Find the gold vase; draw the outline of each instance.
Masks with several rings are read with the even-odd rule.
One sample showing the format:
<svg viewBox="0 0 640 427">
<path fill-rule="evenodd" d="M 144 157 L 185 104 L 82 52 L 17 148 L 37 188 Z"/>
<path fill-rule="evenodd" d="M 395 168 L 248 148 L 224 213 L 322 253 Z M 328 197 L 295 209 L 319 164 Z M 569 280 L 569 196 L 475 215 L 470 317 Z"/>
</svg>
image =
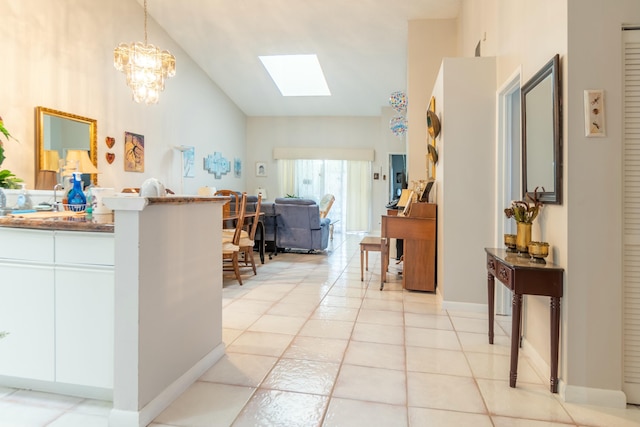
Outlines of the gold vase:
<svg viewBox="0 0 640 427">
<path fill-rule="evenodd" d="M 528 253 L 528 245 L 531 240 L 531 236 L 532 224 L 523 222 L 517 222 L 517 226 L 516 247 L 517 251 L 521 253 Z"/>
</svg>

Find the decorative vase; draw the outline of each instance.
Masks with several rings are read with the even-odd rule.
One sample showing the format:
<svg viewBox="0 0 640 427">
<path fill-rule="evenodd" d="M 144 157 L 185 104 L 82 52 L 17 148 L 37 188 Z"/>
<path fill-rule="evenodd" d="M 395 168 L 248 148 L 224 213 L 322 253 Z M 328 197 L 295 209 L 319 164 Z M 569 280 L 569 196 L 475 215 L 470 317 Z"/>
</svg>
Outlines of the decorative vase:
<svg viewBox="0 0 640 427">
<path fill-rule="evenodd" d="M 520 253 L 528 254 L 528 245 L 531 240 L 532 223 L 521 222 L 517 222 L 516 250 Z"/>
</svg>

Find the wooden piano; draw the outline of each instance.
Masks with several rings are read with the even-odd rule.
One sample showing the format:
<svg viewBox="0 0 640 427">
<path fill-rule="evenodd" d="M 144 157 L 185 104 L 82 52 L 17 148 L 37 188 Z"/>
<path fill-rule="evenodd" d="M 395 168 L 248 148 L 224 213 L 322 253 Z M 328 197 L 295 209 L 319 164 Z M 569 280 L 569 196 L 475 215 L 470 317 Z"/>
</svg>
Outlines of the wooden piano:
<svg viewBox="0 0 640 427">
<path fill-rule="evenodd" d="M 381 266 L 381 290 L 385 281 L 389 260 L 389 243 L 391 238 L 404 239 L 403 270 L 403 287 L 410 290 L 435 291 L 436 283 L 436 204 L 428 203 L 412 203 L 408 216 L 396 216 L 394 211 L 388 211 L 388 215 L 383 215 L 381 231 L 382 244 L 381 255 L 382 259 Z"/>
</svg>

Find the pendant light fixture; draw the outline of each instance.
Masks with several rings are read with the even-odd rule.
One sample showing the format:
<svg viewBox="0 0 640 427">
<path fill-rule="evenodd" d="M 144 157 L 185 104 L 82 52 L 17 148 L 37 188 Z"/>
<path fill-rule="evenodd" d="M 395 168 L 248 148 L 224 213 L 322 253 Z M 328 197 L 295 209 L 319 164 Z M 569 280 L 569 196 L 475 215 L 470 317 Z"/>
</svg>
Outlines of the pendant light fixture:
<svg viewBox="0 0 640 427">
<path fill-rule="evenodd" d="M 126 43 L 120 43 L 114 50 L 114 65 L 117 70 L 125 73 L 127 85 L 132 89 L 134 101 L 139 103 L 154 104 L 158 102 L 160 92 L 164 90 L 164 79 L 175 76 L 175 58 L 169 51 L 160 49 L 153 45 L 147 44 L 147 0 L 144 0 L 144 42 Z"/>
</svg>

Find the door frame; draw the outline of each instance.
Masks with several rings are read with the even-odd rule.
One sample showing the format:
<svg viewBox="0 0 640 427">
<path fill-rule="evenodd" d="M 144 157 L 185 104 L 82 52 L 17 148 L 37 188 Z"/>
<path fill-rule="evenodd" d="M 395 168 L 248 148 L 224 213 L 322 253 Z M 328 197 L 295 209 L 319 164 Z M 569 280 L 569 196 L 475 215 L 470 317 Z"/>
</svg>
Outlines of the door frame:
<svg viewBox="0 0 640 427">
<path fill-rule="evenodd" d="M 520 115 L 515 122 L 513 115 L 514 106 L 520 114 L 520 105 L 513 102 L 513 95 L 519 92 L 522 85 L 521 76 L 521 67 L 518 67 L 510 77 L 497 89 L 497 113 L 496 118 L 497 122 L 496 177 L 495 187 L 496 201 L 495 247 L 504 247 L 503 235 L 513 233 L 511 221 L 502 214 L 504 209 L 514 200 L 513 194 L 514 188 L 519 189 L 521 179 L 520 174 L 521 164 L 515 169 L 513 163 L 514 143 L 518 144 L 517 150 L 519 154 L 521 137 L 519 137 L 517 142 L 513 140 L 512 135 L 520 135 Z M 496 314 L 505 315 L 511 315 L 511 304 L 512 292 L 503 286 L 496 286 L 495 291 L 495 308 Z M 514 178 L 514 169 L 519 175 Z M 518 128 L 516 133 L 514 127 L 516 123 Z"/>
</svg>

